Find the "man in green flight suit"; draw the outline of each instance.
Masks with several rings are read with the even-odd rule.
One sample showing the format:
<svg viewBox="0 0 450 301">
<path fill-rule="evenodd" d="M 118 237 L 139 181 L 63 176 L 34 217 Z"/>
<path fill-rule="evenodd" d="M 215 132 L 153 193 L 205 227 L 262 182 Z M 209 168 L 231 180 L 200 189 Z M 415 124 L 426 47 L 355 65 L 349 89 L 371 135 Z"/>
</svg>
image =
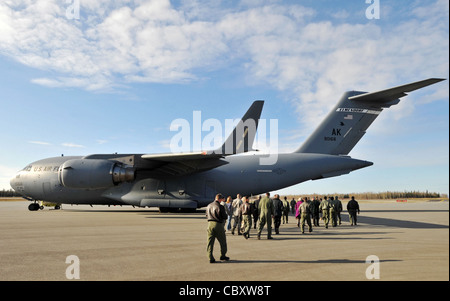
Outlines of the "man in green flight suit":
<svg viewBox="0 0 450 301">
<path fill-rule="evenodd" d="M 320 204 L 319 209 L 322 210 L 322 218 L 325 224 L 325 227 L 328 228 L 329 218 L 329 209 L 330 205 L 328 200 L 326 196 L 325 196 L 323 201 Z"/>
<path fill-rule="evenodd" d="M 261 233 L 261 232 L 264 227 L 264 226 L 267 222 L 267 229 L 268 233 L 267 235 L 267 239 L 273 239 L 271 235 L 272 225 L 272 218 L 274 215 L 274 208 L 272 200 L 270 198 L 270 193 L 266 193 L 266 196 L 261 199 L 258 206 L 259 216 L 259 221 L 257 237 L 259 241 Z"/>
</svg>

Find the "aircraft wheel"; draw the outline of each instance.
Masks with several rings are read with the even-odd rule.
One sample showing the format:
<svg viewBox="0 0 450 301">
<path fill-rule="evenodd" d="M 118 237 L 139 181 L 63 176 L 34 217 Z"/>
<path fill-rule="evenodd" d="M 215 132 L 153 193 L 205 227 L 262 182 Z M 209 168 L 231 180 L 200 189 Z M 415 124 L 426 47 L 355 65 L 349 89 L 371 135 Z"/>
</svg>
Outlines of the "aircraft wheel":
<svg viewBox="0 0 450 301">
<path fill-rule="evenodd" d="M 35 211 L 39 210 L 40 206 L 36 203 L 33 203 L 29 205 L 28 208 L 30 211 Z"/>
<path fill-rule="evenodd" d="M 57 210 L 61 209 L 60 208 L 59 204 L 58 206 L 57 204 L 54 209 Z"/>
</svg>

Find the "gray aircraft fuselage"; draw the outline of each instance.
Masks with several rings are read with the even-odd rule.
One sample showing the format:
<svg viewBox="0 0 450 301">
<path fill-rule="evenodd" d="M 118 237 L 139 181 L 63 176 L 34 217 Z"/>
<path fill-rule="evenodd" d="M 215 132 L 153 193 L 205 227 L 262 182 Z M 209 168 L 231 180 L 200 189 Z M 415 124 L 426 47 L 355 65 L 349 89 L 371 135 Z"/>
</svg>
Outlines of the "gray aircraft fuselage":
<svg viewBox="0 0 450 301">
<path fill-rule="evenodd" d="M 432 78 L 376 92 L 369 93 L 353 91 L 345 93 L 335 107 L 308 139 L 293 153 L 265 155 L 248 153 L 253 143 L 264 101 L 255 101 L 222 146 L 214 151 L 186 153 L 150 154 L 116 154 L 92 155 L 84 157 L 57 157 L 40 160 L 30 164 L 10 180 L 11 187 L 25 198 L 34 202 L 28 209 L 38 210 L 36 201 L 40 200 L 62 204 L 130 205 L 143 207 L 176 208 L 187 208 L 192 209 L 204 207 L 212 201 L 217 193 L 233 196 L 238 194 L 250 196 L 284 188 L 306 181 L 338 176 L 372 165 L 374 163 L 351 158 L 347 155 L 364 135 L 367 129 L 384 109 L 397 104 L 407 93 L 444 80 Z M 266 160 L 268 156 L 272 156 L 270 163 Z"/>
<path fill-rule="evenodd" d="M 124 205 L 183 208 L 198 208 L 203 207 L 210 203 L 216 193 L 223 191 L 228 195 L 255 195 L 279 189 L 309 180 L 318 179 L 345 174 L 357 169 L 372 165 L 370 162 L 353 159 L 349 157 L 319 154 L 306 154 L 296 153 L 292 154 L 279 154 L 275 165 L 260 165 L 260 160 L 265 155 L 238 155 L 230 156 L 224 159 L 228 163 L 214 169 L 181 177 L 173 176 L 167 176 L 161 177 L 145 171 L 137 173 L 134 182 L 125 182 L 113 187 L 96 189 L 92 188 L 78 189 L 64 187 L 61 183 L 59 178 L 60 168 L 64 162 L 75 159 L 82 159 L 82 157 L 58 157 L 41 160 L 32 163 L 26 168 L 18 173 L 11 181 L 11 186 L 19 193 L 24 193 L 29 199 L 71 204 Z M 109 173 L 104 176 L 109 177 Z"/>
</svg>

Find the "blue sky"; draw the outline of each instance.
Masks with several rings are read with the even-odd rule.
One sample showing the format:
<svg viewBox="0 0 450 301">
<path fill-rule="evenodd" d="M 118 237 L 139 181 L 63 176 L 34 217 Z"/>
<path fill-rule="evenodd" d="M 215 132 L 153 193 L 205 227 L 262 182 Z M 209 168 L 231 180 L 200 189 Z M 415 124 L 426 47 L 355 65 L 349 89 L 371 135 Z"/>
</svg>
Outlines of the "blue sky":
<svg viewBox="0 0 450 301">
<path fill-rule="evenodd" d="M 0 189 L 9 189 L 9 178 L 28 163 L 45 157 L 102 153 L 155 153 L 170 152 L 169 143 L 176 132 L 170 131 L 170 124 L 180 117 L 192 122 L 193 111 L 201 111 L 202 119 L 214 118 L 222 121 L 241 117 L 255 99 L 265 99 L 262 119 L 278 119 L 278 144 L 280 152 L 289 152 L 298 148 L 347 90 L 375 91 L 432 77 L 449 78 L 449 5 L 447 0 L 419 1 L 379 0 L 380 19 L 367 19 L 366 10 L 375 2 L 362 0 L 342 1 L 257 1 L 253 0 L 231 1 L 167 1 L 49 0 L 45 1 L 8 0 L 0 2 L 0 136 Z M 285 189 L 281 193 L 316 193 L 417 190 L 449 193 L 449 80 L 412 93 L 395 106 L 383 112 L 351 153 L 352 157 L 374 162 L 374 166 L 341 177 L 304 183 Z M 79 7 L 79 18 L 74 14 Z"/>
</svg>

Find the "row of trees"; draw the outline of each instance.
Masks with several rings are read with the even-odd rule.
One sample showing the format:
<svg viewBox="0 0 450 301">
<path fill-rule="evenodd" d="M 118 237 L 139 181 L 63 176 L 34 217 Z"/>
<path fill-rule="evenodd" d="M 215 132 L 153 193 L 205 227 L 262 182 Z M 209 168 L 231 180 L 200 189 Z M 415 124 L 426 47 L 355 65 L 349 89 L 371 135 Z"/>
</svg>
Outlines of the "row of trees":
<svg viewBox="0 0 450 301">
<path fill-rule="evenodd" d="M 309 197 L 320 196 L 320 197 L 327 196 L 337 196 L 341 199 L 349 199 L 352 195 L 358 200 L 364 200 L 387 199 L 397 199 L 420 198 L 448 198 L 447 194 L 441 194 L 433 192 L 408 191 L 402 192 L 393 192 L 389 191 L 385 192 L 377 192 L 379 193 L 371 192 L 359 193 L 349 194 L 345 193 L 345 194 L 340 193 L 332 194 L 324 194 L 301 195 Z M 20 194 L 11 189 L 7 190 L 3 189 L 0 193 L 0 197 L 20 197 Z M 293 197 L 297 198 L 300 196 L 292 196 L 292 195 L 287 197 L 290 199 Z"/>
<path fill-rule="evenodd" d="M 358 200 L 377 200 L 396 199 L 427 198 L 448 198 L 448 194 L 440 194 L 440 193 L 425 191 L 427 192 L 413 191 L 396 192 L 394 191 L 388 191 L 384 192 L 372 192 L 354 193 L 350 194 L 346 193 L 324 194 L 316 194 L 302 195 L 300 196 L 312 197 L 317 196 L 321 197 L 326 196 L 328 197 L 333 196 L 338 196 L 340 200 L 349 199 L 352 195 Z M 299 196 L 287 196 L 290 197 L 301 197 Z"/>
<path fill-rule="evenodd" d="M 12 189 L 7 190 L 3 189 L 4 190 L 0 191 L 0 197 L 20 197 L 21 195 L 16 192 Z"/>
</svg>

